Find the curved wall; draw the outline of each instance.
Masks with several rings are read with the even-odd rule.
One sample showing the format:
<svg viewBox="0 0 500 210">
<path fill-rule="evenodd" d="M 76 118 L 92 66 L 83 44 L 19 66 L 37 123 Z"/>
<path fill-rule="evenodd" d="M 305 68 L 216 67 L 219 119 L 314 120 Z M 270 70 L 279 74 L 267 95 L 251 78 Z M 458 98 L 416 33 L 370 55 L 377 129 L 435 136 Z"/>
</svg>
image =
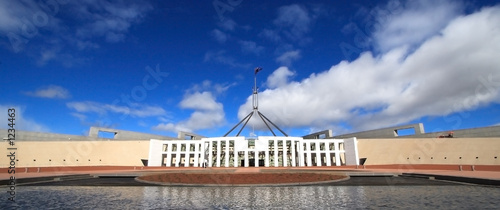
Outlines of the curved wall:
<svg viewBox="0 0 500 210">
<path fill-rule="evenodd" d="M 5 156 L 11 152 L 15 152 L 16 158 L 16 167 L 39 167 L 62 166 L 143 166 L 141 159 L 147 159 L 149 151 L 149 140 L 137 141 L 130 140 L 124 141 L 118 141 L 113 141 L 22 141 L 16 142 L 15 148 L 18 150 L 7 150 L 7 143 L 0 145 L 0 151 L 4 154 L 1 159 L 0 168 L 5 168 L 9 167 L 9 159 Z"/>
<path fill-rule="evenodd" d="M 365 165 L 407 164 L 441 164 L 464 165 L 500 165 L 500 138 L 410 138 L 406 139 L 394 138 L 389 139 L 358 139 L 358 149 L 360 158 L 367 158 Z"/>
</svg>

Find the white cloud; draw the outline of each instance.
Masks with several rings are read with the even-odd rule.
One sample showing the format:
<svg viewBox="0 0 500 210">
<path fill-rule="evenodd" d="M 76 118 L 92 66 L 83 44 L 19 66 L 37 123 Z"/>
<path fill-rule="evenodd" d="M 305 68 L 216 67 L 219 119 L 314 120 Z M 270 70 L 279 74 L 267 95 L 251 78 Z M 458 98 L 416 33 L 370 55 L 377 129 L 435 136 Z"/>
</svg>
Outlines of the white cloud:
<svg viewBox="0 0 500 210">
<path fill-rule="evenodd" d="M 158 106 L 154 106 L 134 103 L 132 107 L 124 106 L 120 106 L 112 104 L 105 104 L 97 102 L 87 101 L 81 102 L 72 102 L 66 103 L 67 107 L 81 113 L 96 113 L 102 115 L 109 113 L 109 112 L 133 116 L 134 117 L 141 117 L 139 118 L 147 117 L 162 116 L 168 113 L 162 108 Z"/>
<path fill-rule="evenodd" d="M 7 110 L 12 108 L 15 109 L 14 125 L 16 130 L 28 131 L 41 132 L 50 132 L 50 129 L 46 126 L 31 119 L 25 115 L 25 111 L 27 108 L 23 106 L 13 105 L 0 105 L 0 110 L 4 110 L 6 114 L 0 115 L 0 120 L 6 123 L 1 123 L 0 125 L 0 129 L 9 129 L 8 124 L 8 119 Z"/>
<path fill-rule="evenodd" d="M 500 6 L 484 9 L 471 15 L 456 17 L 439 34 L 427 39 L 420 45 L 411 50 L 407 47 L 399 47 L 375 57 L 367 51 L 351 63 L 344 61 L 333 66 L 328 70 L 311 76 L 299 82 L 290 82 L 273 89 L 268 89 L 259 94 L 259 110 L 280 126 L 299 127 L 309 126 L 328 128 L 346 124 L 357 130 L 371 129 L 405 123 L 426 116 L 442 116 L 475 109 L 481 106 L 493 103 L 500 103 L 500 61 L 497 57 L 500 50 Z M 250 96 L 246 103 L 241 106 L 238 113 L 240 120 L 250 112 L 252 101 Z"/>
<path fill-rule="evenodd" d="M 320 6 L 315 6 L 310 10 L 304 6 L 297 4 L 292 4 L 278 8 L 277 12 L 277 16 L 273 21 L 275 29 L 263 29 L 257 36 L 267 39 L 279 45 L 275 49 L 276 60 L 278 64 L 288 66 L 292 64 L 292 62 L 300 58 L 301 51 L 295 48 L 294 45 L 297 45 L 303 47 L 312 41 L 311 37 L 307 36 L 316 19 L 322 14 L 324 14 L 324 10 L 320 8 Z"/>
<path fill-rule="evenodd" d="M 291 71 L 286 67 L 281 67 L 277 69 L 267 78 L 267 80 L 266 84 L 268 88 L 278 88 L 288 84 L 289 78 L 294 75 L 295 75 L 295 73 Z"/>
<path fill-rule="evenodd" d="M 267 29 L 263 29 L 262 32 L 259 33 L 259 37 L 262 37 L 274 42 L 280 42 L 281 40 L 281 38 L 278 32 L 274 30 Z"/>
<path fill-rule="evenodd" d="M 290 66 L 291 65 L 293 61 L 300 59 L 301 56 L 300 53 L 302 51 L 298 50 L 289 50 L 291 51 L 287 51 L 282 54 L 277 58 L 276 57 L 276 61 L 282 65 Z"/>
<path fill-rule="evenodd" d="M 278 17 L 272 22 L 277 26 L 282 28 L 286 28 L 285 34 L 292 40 L 297 40 L 303 38 L 304 34 L 309 31 L 312 20 L 306 8 L 302 6 L 295 4 L 281 7 L 278 10 Z"/>
<path fill-rule="evenodd" d="M 79 119 L 80 122 L 85 122 L 87 118 L 87 116 L 83 114 L 79 113 L 70 113 L 71 115 L 78 119 Z"/>
<path fill-rule="evenodd" d="M 251 41 L 239 41 L 239 44 L 240 42 L 242 52 L 247 53 L 251 53 L 257 55 L 259 55 L 264 49 L 264 47 L 262 46 L 258 46 L 255 42 Z"/>
<path fill-rule="evenodd" d="M 222 104 L 218 103 L 214 100 L 214 97 L 211 92 L 203 91 L 205 92 L 196 92 L 192 94 L 185 96 L 183 100 L 179 104 L 181 108 L 185 109 L 206 110 L 217 110 L 222 109 Z"/>
<path fill-rule="evenodd" d="M 14 1 L 0 1 L 0 31 L 5 34 L 8 32 L 13 32 L 11 31 L 17 30 L 17 28 L 21 23 L 19 19 L 14 15 L 17 12 L 9 8 L 11 8 L 15 9 L 17 7 L 12 5 L 15 4 L 19 4 L 22 2 Z"/>
<path fill-rule="evenodd" d="M 175 124 L 166 122 L 158 124 L 158 125 L 152 128 L 155 130 L 159 130 L 175 132 L 182 131 L 193 132 L 199 130 L 217 127 L 223 125 L 225 122 L 225 115 L 222 104 L 217 101 L 215 95 L 210 91 L 198 91 L 199 86 L 195 86 L 193 90 L 188 90 L 189 93 L 185 95 L 183 99 L 178 105 L 183 109 L 193 109 L 194 111 L 189 118 Z M 214 87 L 206 87 L 212 83 L 206 80 L 203 86 L 207 89 L 221 90 L 215 84 Z"/>
<path fill-rule="evenodd" d="M 68 108 L 74 109 L 75 111 L 79 112 L 88 113 L 88 112 L 92 113 L 105 114 L 107 113 L 107 108 L 106 110 L 105 105 L 97 102 L 86 101 L 84 102 L 70 102 L 66 104 Z"/>
<path fill-rule="evenodd" d="M 218 26 L 227 31 L 234 31 L 237 26 L 237 23 L 233 20 L 229 18 L 226 18 L 222 21 L 218 22 Z"/>
<path fill-rule="evenodd" d="M 198 92 L 203 92 L 208 91 L 212 93 L 214 93 L 214 95 L 218 95 L 223 93 L 230 88 L 230 87 L 235 85 L 237 83 L 229 83 L 231 84 L 223 83 L 224 84 L 216 83 L 214 84 L 212 81 L 208 80 L 204 80 L 204 81 L 198 84 L 195 84 L 187 91 L 191 93 Z"/>
<path fill-rule="evenodd" d="M 212 61 L 213 61 L 227 65 L 234 68 L 250 68 L 250 64 L 245 63 L 241 63 L 237 61 L 236 60 L 234 57 L 228 56 L 224 50 L 221 50 L 216 52 L 212 51 L 207 51 L 209 52 L 205 53 L 204 60 L 205 62 Z"/>
<path fill-rule="evenodd" d="M 23 1 L 0 1 L 0 34 L 6 34 L 10 32 L 20 35 L 28 39 L 38 34 L 38 28 L 43 27 L 48 27 L 53 26 L 57 21 L 52 16 L 52 12 L 56 11 L 53 6 L 52 8 L 40 7 L 45 4 L 40 4 L 32 0 L 27 0 Z"/>
<path fill-rule="evenodd" d="M 420 44 L 427 39 L 439 33 L 450 21 L 458 16 L 463 8 L 458 1 L 445 0 L 441 1 L 425 0 L 409 1 L 404 5 L 397 5 L 403 8 L 384 8 L 385 13 L 377 9 L 377 26 L 373 35 L 376 47 L 384 53 L 391 49 L 405 45 L 415 46 Z M 387 16 L 387 11 L 394 13 Z M 393 4 L 389 4 L 388 7 Z"/>
<path fill-rule="evenodd" d="M 154 8 L 147 2 L 107 1 L 84 0 L 80 1 L 46 1 L 24 0 L 22 1 L 0 1 L 0 36 L 5 36 L 11 44 L 5 46 L 16 53 L 23 52 L 36 59 L 38 65 L 43 65 L 52 60 L 59 62 L 68 67 L 85 60 L 85 58 L 78 58 L 76 54 L 69 54 L 74 49 L 80 50 L 93 49 L 99 47 L 96 37 L 111 43 L 124 41 L 131 26 L 142 21 L 143 17 Z M 61 15 L 65 15 L 71 20 L 60 20 Z M 69 22 L 73 22 L 71 25 L 65 24 Z"/>
<path fill-rule="evenodd" d="M 147 12 L 153 9 L 151 5 L 144 3 L 141 4 L 133 2 L 119 2 L 100 1 L 88 0 L 86 1 L 73 2 L 74 4 L 72 8 L 75 15 L 86 22 L 82 26 L 77 29 L 76 34 L 79 38 L 86 39 L 94 37 L 103 37 L 108 42 L 119 42 L 124 40 L 125 36 L 132 24 L 141 21 Z"/>
<path fill-rule="evenodd" d="M 31 91 L 25 92 L 26 95 L 35 97 L 48 98 L 55 98 L 64 99 L 72 97 L 68 90 L 62 87 L 55 85 L 49 85 L 49 86 L 37 89 L 36 91 Z"/>
<path fill-rule="evenodd" d="M 217 29 L 213 29 L 215 30 L 212 30 L 210 34 L 212 35 L 217 42 L 221 43 L 221 44 L 226 42 L 228 38 L 228 35 L 225 33 Z"/>
</svg>

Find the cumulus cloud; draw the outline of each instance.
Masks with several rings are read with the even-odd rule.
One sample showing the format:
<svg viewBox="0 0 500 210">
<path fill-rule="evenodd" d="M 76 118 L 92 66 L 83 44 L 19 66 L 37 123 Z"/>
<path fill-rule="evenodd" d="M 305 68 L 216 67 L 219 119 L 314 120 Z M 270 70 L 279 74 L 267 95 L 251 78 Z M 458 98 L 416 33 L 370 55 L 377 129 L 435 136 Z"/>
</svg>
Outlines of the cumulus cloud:
<svg viewBox="0 0 500 210">
<path fill-rule="evenodd" d="M 276 61 L 282 65 L 290 66 L 291 65 L 293 61 L 300 59 L 301 56 L 300 53 L 302 51 L 298 50 L 291 50 L 283 53 L 278 57 L 277 56 Z"/>
<path fill-rule="evenodd" d="M 28 131 L 41 132 L 50 132 L 50 130 L 47 126 L 40 123 L 30 118 L 25 115 L 26 107 L 17 105 L 0 105 L 0 110 L 4 110 L 6 114 L 0 115 L 0 120 L 5 123 L 0 124 L 0 129 L 9 129 L 8 124 L 8 119 L 7 110 L 12 108 L 15 109 L 15 129 L 18 130 Z"/>
<path fill-rule="evenodd" d="M 369 52 L 362 53 L 359 58 L 351 62 L 343 61 L 320 73 L 314 74 L 301 81 L 292 81 L 266 90 L 259 94 L 259 109 L 274 122 L 282 126 L 297 127 L 319 127 L 326 128 L 346 125 L 354 130 L 371 129 L 405 123 L 427 116 L 442 116 L 470 110 L 493 103 L 500 103 L 500 81 L 498 52 L 500 52 L 500 6 L 483 9 L 475 13 L 454 18 L 436 35 L 426 39 L 414 49 L 407 47 L 396 47 L 382 54 L 375 56 Z M 240 120 L 252 110 L 252 101 L 250 96 L 246 103 L 241 106 L 238 113 Z M 276 74 L 287 71 L 280 69 Z"/>
<path fill-rule="evenodd" d="M 230 66 L 230 67 L 237 68 L 249 68 L 250 64 L 238 62 L 234 57 L 227 55 L 226 51 L 224 50 L 220 50 L 218 51 L 209 51 L 205 53 L 204 58 L 204 62 L 214 61 L 215 62 Z"/>
<path fill-rule="evenodd" d="M 214 97 L 211 92 L 203 91 L 205 92 L 196 92 L 185 97 L 184 98 L 179 104 L 181 108 L 185 109 L 206 110 L 218 110 L 222 108 L 222 104 L 219 103 L 214 100 Z"/>
<path fill-rule="evenodd" d="M 84 50 L 98 48 L 98 38 L 106 42 L 113 43 L 124 41 L 129 30 L 133 25 L 138 23 L 154 8 L 147 2 L 110 1 L 106 0 L 102 1 L 89 0 L 75 1 L 45 1 L 26 0 L 22 1 L 0 1 L 0 35 L 7 37 L 10 44 L 5 46 L 16 53 L 23 52 L 36 59 L 39 65 L 44 65 L 49 61 L 54 60 L 62 63 L 66 66 L 72 66 L 72 62 L 78 62 L 86 59 L 67 53 L 73 49 Z M 63 15 L 72 20 L 65 20 L 59 19 Z M 75 24 L 67 25 L 68 21 Z"/>
<path fill-rule="evenodd" d="M 287 84 L 288 84 L 289 78 L 294 75 L 296 74 L 290 70 L 286 67 L 281 67 L 277 69 L 267 78 L 266 85 L 269 88 L 276 88 L 281 87 Z"/>
<path fill-rule="evenodd" d="M 308 10 L 304 7 L 297 4 L 294 4 L 286 6 L 280 7 L 278 10 L 278 15 L 276 19 L 275 19 L 273 23 L 278 26 L 287 30 L 283 31 L 290 39 L 295 40 L 303 38 L 304 34 L 308 32 L 310 28 L 310 26 L 312 19 L 309 14 Z"/>
<path fill-rule="evenodd" d="M 133 116 L 134 117 L 141 117 L 139 118 L 148 117 L 163 116 L 167 114 L 167 113 L 162 107 L 156 106 L 147 105 L 135 103 L 131 104 L 131 107 L 126 106 L 122 106 L 111 104 L 106 104 L 97 102 L 89 101 L 84 101 L 80 102 L 70 102 L 66 103 L 67 107 L 76 111 L 80 113 L 95 113 L 103 115 L 110 113 L 114 113 Z"/>
<path fill-rule="evenodd" d="M 218 42 L 221 43 L 221 44 L 226 42 L 228 38 L 228 35 L 225 33 L 217 29 L 213 29 L 215 30 L 212 30 L 210 34 L 211 34 L 214 39 Z"/>
<path fill-rule="evenodd" d="M 219 95 L 223 93 L 231 87 L 235 85 L 237 83 L 213 83 L 212 81 L 208 80 L 204 80 L 204 81 L 198 84 L 195 84 L 187 91 L 191 93 L 198 92 L 204 92 L 208 90 L 209 92 L 214 94 L 215 95 Z"/>
<path fill-rule="evenodd" d="M 29 96 L 45 98 L 58 99 L 63 99 L 70 98 L 71 96 L 70 92 L 66 89 L 60 86 L 54 85 L 48 85 L 50 86 L 40 88 L 35 91 L 29 91 L 24 93 Z"/>
<path fill-rule="evenodd" d="M 256 45 L 258 44 L 252 41 L 239 41 L 239 44 L 240 42 L 242 52 L 247 53 L 251 53 L 257 55 L 259 55 L 264 49 L 264 47 L 262 46 Z"/>
<path fill-rule="evenodd" d="M 278 32 L 274 30 L 268 29 L 264 29 L 259 33 L 259 37 L 261 37 L 269 40 L 275 42 L 280 42 L 281 40 L 281 38 Z"/>
<path fill-rule="evenodd" d="M 132 24 L 141 20 L 148 11 L 153 9 L 151 5 L 142 3 L 126 2 L 118 2 L 88 0 L 86 1 L 80 1 L 72 7 L 73 11 L 86 23 L 76 30 L 76 35 L 81 38 L 86 39 L 94 37 L 103 37 L 106 41 L 111 43 L 123 41 L 125 37 L 125 33 L 127 33 Z"/>
<path fill-rule="evenodd" d="M 277 45 L 275 49 L 276 62 L 281 65 L 291 65 L 291 63 L 301 57 L 300 53 L 301 51 L 296 49 L 293 45 L 304 46 L 313 40 L 308 35 L 315 21 L 324 11 L 317 6 L 309 7 L 309 8 L 300 4 L 292 4 L 284 6 L 278 8 L 276 17 L 273 21 L 272 28 L 265 28 L 259 32 L 258 36 L 264 39 L 268 40 Z"/>
<path fill-rule="evenodd" d="M 224 20 L 217 23 L 218 25 L 218 26 L 227 31 L 234 31 L 236 29 L 237 25 L 237 23 L 233 20 L 229 18 L 225 18 Z"/>
<path fill-rule="evenodd" d="M 427 39 L 435 35 L 453 19 L 460 15 L 463 9 L 462 5 L 457 1 L 446 0 L 442 1 L 422 0 L 418 1 L 408 1 L 404 3 L 393 4 L 389 4 L 384 8 L 378 9 L 374 11 L 377 15 L 375 29 L 373 36 L 375 43 L 375 47 L 381 51 L 386 52 L 391 49 L 405 45 L 413 46 L 417 46 Z M 393 14 L 386 14 L 388 12 Z"/>
<path fill-rule="evenodd" d="M 21 35 L 30 36 L 34 36 L 39 32 L 36 30 L 32 30 L 23 34 L 21 26 L 30 27 L 31 30 L 35 26 L 32 19 L 37 13 L 36 17 L 44 17 L 48 14 L 34 1 L 0 1 L 0 33 L 4 34 L 8 34 L 10 32 Z M 41 26 L 45 26 L 51 22 L 45 21 L 37 21 L 37 25 Z M 43 12 L 45 15 L 41 16 Z"/>
<path fill-rule="evenodd" d="M 182 121 L 177 123 L 171 123 L 167 122 L 158 124 L 158 125 L 152 128 L 155 130 L 176 132 L 181 131 L 193 132 L 199 130 L 218 127 L 225 123 L 225 115 L 222 104 L 218 102 L 213 92 L 220 91 L 220 86 L 216 85 L 208 87 L 212 83 L 208 81 L 204 81 L 202 86 L 206 89 L 211 89 L 209 90 L 199 90 L 200 86 L 196 86 L 187 93 L 179 104 L 182 109 L 190 109 L 194 110 L 188 119 Z"/>
</svg>

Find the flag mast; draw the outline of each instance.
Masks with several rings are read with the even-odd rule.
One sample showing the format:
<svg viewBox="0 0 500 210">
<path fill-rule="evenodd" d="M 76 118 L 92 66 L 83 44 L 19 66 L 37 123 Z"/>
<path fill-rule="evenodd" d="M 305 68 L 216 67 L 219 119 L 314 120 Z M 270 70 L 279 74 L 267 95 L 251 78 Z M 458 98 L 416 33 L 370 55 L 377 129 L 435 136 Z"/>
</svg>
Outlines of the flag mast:
<svg viewBox="0 0 500 210">
<path fill-rule="evenodd" d="M 275 137 L 276 135 L 272 129 L 269 125 L 270 124 L 279 130 L 284 136 L 288 136 L 288 135 L 259 111 L 258 110 L 258 90 L 257 86 L 256 77 L 257 73 L 263 69 L 260 67 L 256 67 L 254 71 L 254 85 L 253 89 L 252 100 L 253 110 L 244 118 L 229 131 L 223 136 L 225 137 L 230 133 L 237 127 L 242 123 L 245 122 L 242 127 L 239 131 L 236 136 L 239 136 L 244 127 L 246 126 L 250 119 L 254 114 L 259 116 L 266 126 Z"/>
<path fill-rule="evenodd" d="M 258 72 L 262 70 L 262 68 L 261 67 L 257 67 L 256 69 L 255 67 L 254 73 L 255 71 L 254 76 L 254 80 L 253 97 L 253 112 L 258 111 L 258 89 L 256 83 L 256 76 Z"/>
</svg>

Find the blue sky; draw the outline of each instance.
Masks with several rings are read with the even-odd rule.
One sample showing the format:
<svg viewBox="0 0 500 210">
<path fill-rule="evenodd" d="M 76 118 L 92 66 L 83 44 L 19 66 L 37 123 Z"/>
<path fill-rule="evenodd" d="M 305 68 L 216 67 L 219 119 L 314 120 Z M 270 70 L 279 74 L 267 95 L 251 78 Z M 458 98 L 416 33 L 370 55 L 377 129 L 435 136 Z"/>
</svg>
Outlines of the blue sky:
<svg viewBox="0 0 500 210">
<path fill-rule="evenodd" d="M 339 134 L 411 123 L 423 122 L 427 132 L 497 125 L 500 121 L 500 10 L 499 1 L 433 1 L 429 0 L 401 1 L 258 1 L 236 0 L 192 1 L 100 1 L 94 0 L 70 1 L 12 1 L 0 0 L 0 110 L 5 110 L 0 127 L 7 128 L 7 108 L 17 108 L 16 125 L 19 130 L 85 135 L 91 125 L 172 136 L 179 130 L 194 132 L 207 136 L 221 136 L 251 111 L 254 68 L 259 66 L 264 69 L 257 74 L 259 93 L 259 110 L 289 134 L 299 136 L 327 129 Z M 252 121 L 242 135 L 269 135 L 258 121 Z"/>
</svg>

